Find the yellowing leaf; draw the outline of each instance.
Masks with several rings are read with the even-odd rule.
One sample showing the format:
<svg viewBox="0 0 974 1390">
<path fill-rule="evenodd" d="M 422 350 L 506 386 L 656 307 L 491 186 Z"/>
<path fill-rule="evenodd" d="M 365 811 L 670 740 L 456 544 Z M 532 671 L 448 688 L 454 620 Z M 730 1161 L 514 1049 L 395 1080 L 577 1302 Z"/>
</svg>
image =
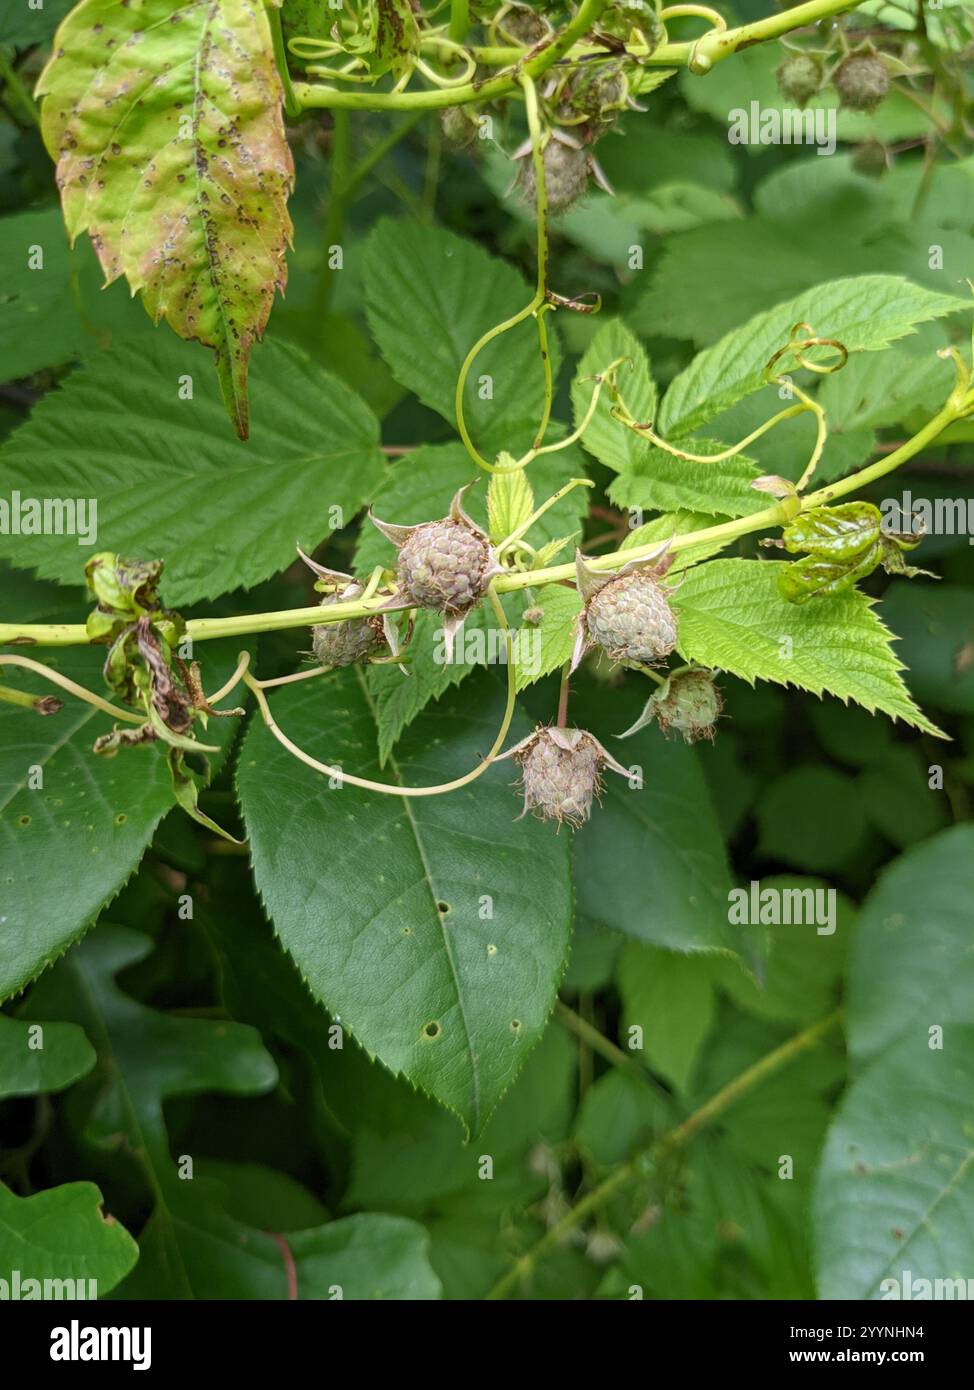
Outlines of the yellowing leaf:
<svg viewBox="0 0 974 1390">
<path fill-rule="evenodd" d="M 65 219 L 71 240 L 88 230 L 109 284 L 123 275 L 156 320 L 164 317 L 181 337 L 197 340 L 215 351 L 222 394 L 239 436 L 248 435 L 247 370 L 250 351 L 265 327 L 275 291 L 287 281 L 284 255 L 292 232 L 286 202 L 294 176 L 281 113 L 281 89 L 265 7 L 255 0 L 83 0 L 58 29 L 54 54 L 38 82 L 45 144 L 55 160 Z"/>
</svg>

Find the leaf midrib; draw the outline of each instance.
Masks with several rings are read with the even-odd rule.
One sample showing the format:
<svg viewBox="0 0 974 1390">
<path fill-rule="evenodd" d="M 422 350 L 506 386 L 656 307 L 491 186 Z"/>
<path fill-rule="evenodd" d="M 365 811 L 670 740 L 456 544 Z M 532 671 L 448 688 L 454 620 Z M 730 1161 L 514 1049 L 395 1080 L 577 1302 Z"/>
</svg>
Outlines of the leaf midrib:
<svg viewBox="0 0 974 1390">
<path fill-rule="evenodd" d="M 459 974 L 445 924 L 436 906 L 437 900 L 432 873 L 409 796 L 403 797 L 402 801 L 429 891 L 432 908 L 440 928 L 446 958 L 450 970 L 466 1041 L 466 1048 L 470 1063 L 472 1095 L 472 1118 L 471 1131 L 476 1132 L 480 1126 L 481 1106 L 480 1083 L 476 1051 L 474 1047 Z M 376 732 L 378 728 L 377 713 L 360 666 L 355 668 L 355 673 Z M 394 754 L 389 752 L 388 761 L 393 777 L 401 786 L 405 782 Z"/>
</svg>

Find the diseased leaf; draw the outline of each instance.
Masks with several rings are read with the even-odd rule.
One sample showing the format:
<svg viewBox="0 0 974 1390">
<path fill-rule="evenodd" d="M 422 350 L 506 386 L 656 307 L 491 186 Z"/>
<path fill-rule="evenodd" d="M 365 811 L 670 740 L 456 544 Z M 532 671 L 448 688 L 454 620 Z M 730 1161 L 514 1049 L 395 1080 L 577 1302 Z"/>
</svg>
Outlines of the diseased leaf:
<svg viewBox="0 0 974 1390">
<path fill-rule="evenodd" d="M 373 0 L 371 11 L 373 26 L 374 49 L 370 65 L 373 74 L 378 75 L 391 70 L 397 77 L 409 69 L 411 59 L 420 52 L 420 32 L 416 17 L 408 0 Z"/>
<path fill-rule="evenodd" d="M 458 1114 L 466 1129 L 479 1132 L 544 1028 L 567 953 L 570 907 L 567 837 L 530 818 L 515 825 L 519 801 L 510 764 L 495 766 L 470 787 L 450 795 L 407 799 L 341 786 L 299 764 L 256 722 L 242 747 L 237 784 L 253 855 L 255 880 L 277 931 L 315 994 L 368 1051 Z M 380 777 L 373 717 L 359 673 L 350 671 L 284 689 L 274 697 L 273 712 L 282 729 L 312 756 L 360 776 Z M 498 685 L 484 675 L 462 693 L 447 695 L 408 730 L 385 774 L 391 783 L 431 785 L 471 769 L 490 748 L 504 703 Z M 518 719 L 511 743 L 529 731 Z M 372 867 L 363 873 L 363 853 Z"/>
<path fill-rule="evenodd" d="M 896 275 L 864 275 L 820 285 L 757 315 L 702 353 L 670 384 L 660 410 L 660 432 L 666 439 L 681 439 L 697 431 L 710 420 L 765 384 L 763 369 L 772 356 L 787 343 L 792 327 L 799 322 L 811 323 L 815 335 L 840 340 L 849 353 L 879 350 L 913 332 L 916 325 L 969 308 L 969 300 L 922 288 Z M 836 356 L 833 349 L 812 348 L 807 355 L 812 362 Z M 782 362 L 782 372 L 795 364 Z"/>
<path fill-rule="evenodd" d="M 286 283 L 284 256 L 292 232 L 286 206 L 294 169 L 283 126 L 281 89 L 265 5 L 251 0 L 82 0 L 59 27 L 54 55 L 38 81 L 45 144 L 57 164 L 57 179 L 69 235 L 88 231 L 109 283 L 124 275 L 156 320 L 164 316 L 181 337 L 197 340 L 215 351 L 222 394 L 239 437 L 248 437 L 247 370 L 251 347 L 264 331 L 275 291 Z"/>
<path fill-rule="evenodd" d="M 163 596 L 171 607 L 213 598 L 238 587 L 250 588 L 294 562 L 296 540 L 310 551 L 332 530 L 346 525 L 363 505 L 383 472 L 376 418 L 358 396 L 295 347 L 268 341 L 254 368 L 252 390 L 257 418 L 246 450 L 227 432 L 218 393 L 199 349 L 158 334 L 147 344 L 127 344 L 95 357 L 37 404 L 29 420 L 0 449 L 0 488 L 29 497 L 84 500 L 93 534 L 4 535 L 4 557 L 60 583 L 79 583 L 92 546 L 131 556 L 164 559 Z M 191 394 L 179 390 L 188 380 Z"/>
<path fill-rule="evenodd" d="M 880 711 L 932 734 L 941 734 L 913 703 L 900 673 L 903 667 L 891 648 L 892 636 L 875 611 L 875 602 L 856 588 L 797 607 L 782 598 L 776 586 L 776 563 L 738 559 L 715 559 L 690 571 L 672 599 L 679 618 L 679 649 L 686 659 L 736 674 L 752 683 L 758 679 L 799 686 L 820 695 L 826 691 L 845 701 L 852 699 L 870 711 Z"/>
</svg>

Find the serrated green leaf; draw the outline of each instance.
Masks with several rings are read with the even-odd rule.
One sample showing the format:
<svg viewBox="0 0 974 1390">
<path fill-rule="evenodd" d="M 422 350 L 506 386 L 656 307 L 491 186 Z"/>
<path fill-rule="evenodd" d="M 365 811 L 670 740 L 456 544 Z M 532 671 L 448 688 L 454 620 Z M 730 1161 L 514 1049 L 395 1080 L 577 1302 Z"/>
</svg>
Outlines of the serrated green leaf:
<svg viewBox="0 0 974 1390">
<path fill-rule="evenodd" d="M 737 517 L 751 514 L 767 506 L 767 498 L 752 488 L 752 481 L 760 475 L 760 470 L 750 458 L 740 455 L 713 463 L 703 463 L 680 459 L 661 449 L 651 446 L 647 452 L 634 461 L 631 468 L 614 479 L 609 488 L 609 496 L 615 505 L 631 509 L 669 512 L 691 510 L 709 514 L 712 523 L 715 516 Z M 726 446 L 715 440 L 697 438 L 685 442 L 689 451 L 701 455 L 721 454 Z"/>
<path fill-rule="evenodd" d="M 33 1028 L 26 1022 L 0 1014 L 0 1100 L 16 1095 L 43 1094 L 60 1091 L 90 1071 L 95 1061 L 95 1053 L 82 1030 L 74 1025 L 56 1022 Z"/>
<path fill-rule="evenodd" d="M 548 585 L 538 590 L 531 606 L 541 610 L 540 623 L 533 629 L 525 624 L 521 629 L 522 641 L 526 644 L 524 651 L 531 659 L 518 661 L 517 688 L 523 690 L 536 681 L 562 667 L 571 659 L 577 631 L 577 619 L 582 605 L 576 588 L 557 585 Z"/>
<path fill-rule="evenodd" d="M 160 820 L 175 806 L 168 771 L 160 746 L 126 749 L 110 760 L 92 753 L 94 737 L 111 729 L 110 717 L 67 695 L 62 710 L 47 718 L 0 702 L 0 842 L 7 867 L 3 917 L 0 927 L 0 999 L 17 992 L 79 937 L 135 870 Z M 66 648 L 44 653 L 47 664 L 92 690 L 103 690 L 104 649 Z M 230 676 L 243 643 L 239 640 L 211 644 L 199 655 L 208 690 L 214 689 Z M 234 720 L 212 720 L 205 739 L 226 751 L 234 732 Z M 22 687 L 47 694 L 53 688 L 35 675 L 24 673 Z M 211 770 L 218 768 L 220 758 L 212 759 Z"/>
<path fill-rule="evenodd" d="M 600 374 L 619 358 L 632 359 L 616 367 L 617 386 L 632 416 L 641 423 L 653 423 L 657 411 L 658 394 L 646 354 L 640 342 L 620 319 L 607 321 L 597 332 L 580 360 L 571 388 L 575 427 L 580 426 L 590 406 L 595 383 L 590 379 Z M 612 402 L 608 390 L 603 387 L 595 413 L 582 438 L 583 444 L 600 462 L 617 472 L 630 472 L 654 452 L 652 444 L 611 417 Z"/>
<path fill-rule="evenodd" d="M 217 391 L 199 349 L 159 334 L 149 344 L 127 345 L 97 356 L 42 401 L 0 452 L 0 487 L 26 497 L 84 498 L 97 529 L 97 546 L 131 556 L 161 558 L 167 563 L 162 591 L 173 607 L 256 584 L 285 568 L 294 560 L 296 540 L 310 551 L 331 531 L 349 523 L 383 473 L 377 422 L 371 411 L 344 383 L 322 371 L 301 350 L 274 341 L 266 344 L 252 376 L 255 426 L 246 448 L 228 436 Z M 79 583 L 90 551 L 75 535 L 11 535 L 4 535 L 4 557 L 61 583 Z"/>
<path fill-rule="evenodd" d="M 91 1182 L 73 1182 L 20 1198 L 0 1182 L 0 1278 L 6 1286 L 4 1297 L 29 1298 L 96 1298 L 112 1290 L 136 1263 L 139 1248 L 123 1226 L 103 1215 L 101 1191 Z M 10 1287 L 17 1280 L 20 1293 L 13 1294 Z M 26 1286 L 28 1280 L 40 1281 L 38 1286 Z"/>
<path fill-rule="evenodd" d="M 528 304 L 533 293 L 519 273 L 475 244 L 441 228 L 383 220 L 372 231 L 365 246 L 364 274 L 367 312 L 371 331 L 397 380 L 455 426 L 454 391 L 463 359 L 485 331 Z M 490 458 L 504 448 L 516 457 L 531 445 L 543 407 L 543 374 L 535 325 L 530 319 L 487 345 L 475 362 L 466 386 L 465 415 L 476 446 Z M 549 320 L 548 329 L 552 371 L 557 377 L 558 355 L 557 332 Z"/>
<path fill-rule="evenodd" d="M 260 724 L 253 725 L 242 749 L 237 781 L 252 850 L 256 882 L 278 932 L 317 997 L 370 1052 L 457 1113 L 467 1129 L 479 1132 L 543 1029 L 566 956 L 570 901 L 566 837 L 531 819 L 514 825 L 519 799 L 507 764 L 493 769 L 463 791 L 441 797 L 404 799 L 329 784 L 285 753 Z M 373 716 L 358 672 L 345 672 L 305 686 L 286 687 L 274 700 L 275 717 L 299 746 L 358 775 L 380 777 Z M 386 775 L 391 782 L 428 785 L 448 780 L 471 768 L 489 748 L 499 721 L 502 697 L 496 683 L 484 676 L 461 696 L 447 696 L 419 719 L 404 737 Z M 511 739 L 528 732 L 521 720 Z M 363 873 L 363 850 L 372 867 Z"/>
<path fill-rule="evenodd" d="M 711 527 L 729 519 L 724 516 L 680 509 L 672 512 L 667 512 L 628 532 L 620 547 L 623 551 L 636 547 L 640 547 Z M 673 556 L 673 562 L 668 574 L 673 575 L 723 550 L 730 541 L 705 541 L 676 552 Z"/>
<path fill-rule="evenodd" d="M 798 607 L 783 600 L 777 588 L 774 562 L 719 558 L 691 570 L 672 600 L 679 617 L 679 650 L 689 660 L 738 675 L 752 683 L 758 679 L 805 688 L 819 695 L 827 691 L 843 700 L 854 700 L 872 712 L 880 711 L 932 734 L 941 734 L 913 703 L 900 673 L 903 667 L 891 648 L 891 635 L 875 612 L 874 601 L 858 590 L 851 590 Z"/>
<path fill-rule="evenodd" d="M 223 398 L 240 438 L 248 435 L 247 370 L 252 343 L 262 334 L 276 290 L 286 285 L 285 253 L 292 231 L 286 205 L 294 168 L 284 131 L 281 90 L 266 7 L 257 0 L 149 0 L 120 6 L 113 0 L 82 0 L 59 28 L 56 51 L 38 81 L 45 145 L 57 164 L 57 179 L 70 238 L 88 230 L 109 284 L 123 275 L 154 318 L 165 317 L 179 335 L 214 349 Z"/>
<path fill-rule="evenodd" d="M 660 409 L 660 432 L 668 439 L 683 439 L 743 398 L 764 386 L 763 369 L 775 352 L 787 343 L 791 328 L 798 322 L 811 323 L 816 335 L 840 340 L 849 353 L 879 350 L 913 332 L 918 324 L 969 308 L 969 300 L 923 288 L 895 275 L 864 275 L 820 285 L 757 315 L 704 351 L 671 383 Z M 829 350 L 809 349 L 809 360 L 821 359 Z"/>
</svg>

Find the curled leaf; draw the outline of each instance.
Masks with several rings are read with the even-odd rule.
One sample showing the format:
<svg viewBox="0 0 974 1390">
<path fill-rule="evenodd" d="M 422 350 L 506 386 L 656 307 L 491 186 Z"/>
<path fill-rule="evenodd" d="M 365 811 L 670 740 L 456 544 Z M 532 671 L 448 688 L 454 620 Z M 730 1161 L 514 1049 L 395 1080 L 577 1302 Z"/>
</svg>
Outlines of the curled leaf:
<svg viewBox="0 0 974 1390">
<path fill-rule="evenodd" d="M 44 142 L 55 161 L 66 226 L 72 240 L 87 230 L 109 283 L 123 275 L 156 321 L 164 317 L 181 337 L 199 341 L 215 351 L 221 391 L 239 437 L 248 437 L 247 372 L 250 350 L 265 326 L 275 291 L 286 283 L 284 256 L 292 232 L 286 202 L 294 176 L 281 113 L 282 93 L 265 6 L 257 0 L 84 0 L 58 28 L 53 56 L 38 81 Z"/>
</svg>

